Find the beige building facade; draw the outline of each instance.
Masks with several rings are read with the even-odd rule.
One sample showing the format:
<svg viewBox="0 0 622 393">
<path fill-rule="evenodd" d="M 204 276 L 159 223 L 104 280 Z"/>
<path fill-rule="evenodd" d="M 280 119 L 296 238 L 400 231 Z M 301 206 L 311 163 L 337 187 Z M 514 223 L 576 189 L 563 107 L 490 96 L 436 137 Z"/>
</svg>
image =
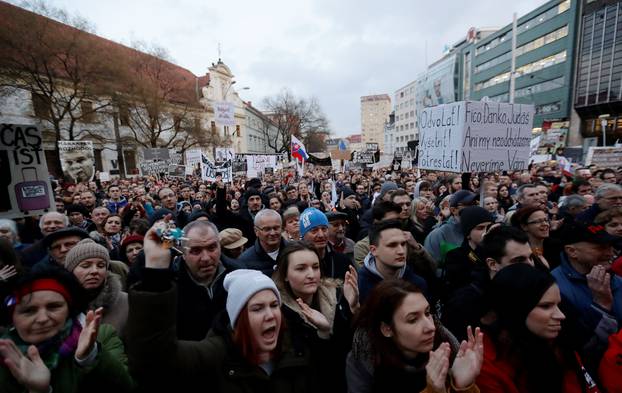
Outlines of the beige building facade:
<svg viewBox="0 0 622 393">
<path fill-rule="evenodd" d="M 386 94 L 378 94 L 380 95 L 361 96 L 361 126 L 362 142 L 367 143 L 374 142 L 379 144 L 380 150 L 384 150 L 384 130 L 385 124 L 392 109 L 390 96 Z"/>
</svg>

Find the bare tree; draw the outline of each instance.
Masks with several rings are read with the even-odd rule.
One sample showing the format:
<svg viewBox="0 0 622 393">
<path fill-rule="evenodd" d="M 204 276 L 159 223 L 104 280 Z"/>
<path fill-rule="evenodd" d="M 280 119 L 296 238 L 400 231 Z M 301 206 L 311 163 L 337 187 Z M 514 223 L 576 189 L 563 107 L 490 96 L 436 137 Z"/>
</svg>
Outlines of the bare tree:
<svg viewBox="0 0 622 393">
<path fill-rule="evenodd" d="M 146 148 L 175 148 L 183 151 L 196 145 L 213 146 L 218 143 L 217 137 L 203 127 L 200 120 L 200 113 L 202 109 L 197 96 L 194 77 L 190 72 L 184 73 L 172 63 L 170 57 L 165 49 L 156 45 L 147 45 L 143 43 L 134 43 L 135 52 L 128 62 L 128 74 L 126 78 L 127 92 L 119 101 L 119 105 L 126 118 L 125 122 L 137 143 Z"/>
<path fill-rule="evenodd" d="M 75 124 L 85 119 L 89 118 L 105 107 L 111 105 L 109 101 L 100 101 L 98 97 L 109 95 L 117 75 L 114 55 L 99 43 L 100 39 L 89 33 L 93 31 L 92 27 L 85 19 L 72 17 L 61 9 L 50 7 L 40 2 L 26 2 L 23 6 L 34 12 L 26 12 L 10 5 L 5 5 L 12 16 L 3 22 L 4 27 L 0 31 L 0 87 L 5 95 L 11 95 L 22 90 L 31 94 L 35 115 L 54 131 L 57 154 L 59 140 L 74 140 L 76 136 Z M 35 15 L 42 14 L 45 18 Z"/>
<path fill-rule="evenodd" d="M 283 89 L 279 94 L 273 97 L 268 97 L 263 100 L 264 113 L 269 118 L 265 120 L 262 129 L 269 147 L 279 153 L 284 152 L 289 152 L 290 148 L 291 134 L 305 141 L 315 140 L 315 134 L 322 133 L 329 133 L 329 126 L 328 121 L 322 111 L 317 99 L 313 98 L 308 99 L 295 97 L 292 92 L 287 89 Z M 270 132 L 270 127 L 276 127 L 277 133 Z M 267 124 L 269 120 L 273 124 Z"/>
</svg>

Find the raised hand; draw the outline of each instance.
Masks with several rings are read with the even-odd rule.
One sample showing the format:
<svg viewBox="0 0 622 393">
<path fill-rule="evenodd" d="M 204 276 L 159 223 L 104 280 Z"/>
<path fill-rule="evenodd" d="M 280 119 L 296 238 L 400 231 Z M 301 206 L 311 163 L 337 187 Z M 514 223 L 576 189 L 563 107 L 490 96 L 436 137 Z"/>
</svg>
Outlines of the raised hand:
<svg viewBox="0 0 622 393">
<path fill-rule="evenodd" d="M 15 266 L 11 265 L 4 265 L 0 270 L 0 280 L 6 280 L 16 275 L 17 273 Z"/>
<path fill-rule="evenodd" d="M 586 275 L 588 286 L 592 293 L 593 297 L 595 303 L 607 310 L 611 310 L 613 302 L 613 297 L 611 287 L 611 275 L 606 271 L 606 267 L 601 265 L 597 265 L 592 268 L 589 274 Z"/>
<path fill-rule="evenodd" d="M 95 344 L 99 328 L 103 314 L 103 308 L 101 307 L 94 311 L 93 310 L 87 311 L 85 325 L 83 328 L 79 337 L 78 343 L 75 355 L 77 359 L 85 359 L 91 352 Z"/>
<path fill-rule="evenodd" d="M 358 275 L 357 271 L 353 266 L 349 266 L 349 271 L 346 272 L 345 277 L 343 289 L 344 295 L 348 302 L 351 312 L 354 313 L 357 311 L 360 305 L 359 300 L 358 279 Z"/>
<path fill-rule="evenodd" d="M 462 341 L 457 355 L 451 368 L 451 373 L 453 378 L 454 384 L 456 388 L 464 388 L 469 386 L 474 383 L 475 379 L 479 375 L 483 361 L 483 354 L 484 350 L 483 339 L 483 333 L 481 333 L 479 328 L 476 328 L 474 334 L 470 326 L 467 329 L 468 341 Z"/>
<path fill-rule="evenodd" d="M 145 268 L 165 269 L 169 267 L 171 260 L 171 255 L 169 249 L 163 246 L 162 241 L 157 232 L 159 228 L 162 231 L 167 228 L 168 221 L 173 217 L 169 214 L 162 220 L 155 223 L 146 233 L 144 239 L 144 246 L 143 251 L 145 255 Z"/>
<path fill-rule="evenodd" d="M 51 375 L 50 371 L 43 362 L 36 347 L 31 345 L 26 352 L 28 356 L 24 356 L 16 346 L 12 340 L 0 339 L 0 355 L 3 359 L 4 363 L 16 380 L 30 392 L 47 392 L 49 389 Z"/>
<path fill-rule="evenodd" d="M 318 311 L 308 306 L 301 298 L 297 298 L 296 300 L 300 307 L 303 314 L 319 331 L 326 332 L 330 331 L 331 326 L 326 317 Z"/>
<path fill-rule="evenodd" d="M 448 343 L 442 343 L 437 349 L 436 351 L 430 351 L 429 358 L 426 368 L 426 377 L 428 386 L 432 387 L 434 392 L 446 392 L 446 380 L 449 367 L 450 347 Z"/>
</svg>

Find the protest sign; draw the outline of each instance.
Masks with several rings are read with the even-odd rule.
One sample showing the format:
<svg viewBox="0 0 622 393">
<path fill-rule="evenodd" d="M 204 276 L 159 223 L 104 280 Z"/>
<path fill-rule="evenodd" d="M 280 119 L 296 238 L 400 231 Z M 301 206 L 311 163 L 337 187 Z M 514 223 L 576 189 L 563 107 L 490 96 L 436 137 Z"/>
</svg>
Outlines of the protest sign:
<svg viewBox="0 0 622 393">
<path fill-rule="evenodd" d="M 201 176 L 202 180 L 207 181 L 216 181 L 217 176 L 221 176 L 223 182 L 227 183 L 233 181 L 232 164 L 231 160 L 225 162 L 221 164 L 216 164 L 212 162 L 204 155 L 202 155 L 201 168 Z"/>
<path fill-rule="evenodd" d="M 378 150 L 379 146 L 379 144 L 377 143 L 371 142 L 373 143 L 366 143 L 366 151 L 369 152 L 375 152 Z"/>
<path fill-rule="evenodd" d="M 354 153 L 353 162 L 353 163 L 358 164 L 373 164 L 374 162 L 374 156 L 373 152 L 358 152 L 358 151 Z"/>
<path fill-rule="evenodd" d="M 585 165 L 595 165 L 601 168 L 609 168 L 616 169 L 622 166 L 622 147 L 589 147 L 587 155 Z"/>
<path fill-rule="evenodd" d="M 277 155 L 246 155 L 247 167 L 247 176 L 251 178 L 260 176 L 258 174 L 264 173 L 266 167 L 276 167 Z"/>
<path fill-rule="evenodd" d="M 110 173 L 108 172 L 100 172 L 99 175 L 99 180 L 103 182 L 107 182 L 111 180 Z"/>
<path fill-rule="evenodd" d="M 70 182 L 77 183 L 92 180 L 95 173 L 93 145 L 91 141 L 59 141 L 58 143 L 61 163 L 63 174 L 66 180 Z"/>
<path fill-rule="evenodd" d="M 532 127 L 534 112 L 533 105 L 467 101 L 441 105 L 422 110 L 420 120 L 420 141 L 418 153 L 418 165 L 422 169 L 456 172 L 501 172 L 507 170 L 526 170 L 529 162 Z"/>
<path fill-rule="evenodd" d="M 1 124 L 0 129 L 0 193 L 0 217 L 11 219 L 43 214 L 48 211 L 55 210 L 53 192 L 50 181 L 45 156 L 42 147 L 42 139 L 40 131 L 34 126 L 27 125 Z"/>
<path fill-rule="evenodd" d="M 201 155 L 202 154 L 200 149 L 190 149 L 185 152 L 185 169 L 187 175 L 199 175 L 200 171 Z"/>
<path fill-rule="evenodd" d="M 172 164 L 168 166 L 168 176 L 170 177 L 174 177 L 185 178 L 186 167 L 183 165 Z"/>
<path fill-rule="evenodd" d="M 235 158 L 235 154 L 234 149 L 230 148 L 216 148 L 215 151 L 216 155 L 214 160 L 218 163 L 224 162 L 229 160 L 233 160 Z"/>
<path fill-rule="evenodd" d="M 148 161 L 165 160 L 170 160 L 170 153 L 169 149 L 165 148 L 146 148 L 142 149 L 143 155 L 143 159 Z"/>
<path fill-rule="evenodd" d="M 142 175 L 156 175 L 168 172 L 168 168 L 170 164 L 168 159 L 164 161 L 142 161 L 139 165 Z"/>
<path fill-rule="evenodd" d="M 235 126 L 235 107 L 234 103 L 224 101 L 220 101 L 215 103 L 214 108 L 215 118 L 215 122 L 220 125 L 229 126 Z"/>
</svg>

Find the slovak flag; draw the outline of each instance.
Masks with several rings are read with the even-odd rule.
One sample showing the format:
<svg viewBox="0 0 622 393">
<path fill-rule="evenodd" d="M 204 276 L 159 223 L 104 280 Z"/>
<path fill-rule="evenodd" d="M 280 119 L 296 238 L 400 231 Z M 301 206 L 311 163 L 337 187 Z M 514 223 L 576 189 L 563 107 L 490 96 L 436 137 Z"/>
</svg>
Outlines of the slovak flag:
<svg viewBox="0 0 622 393">
<path fill-rule="evenodd" d="M 293 157 L 300 161 L 308 160 L 308 155 L 306 151 L 306 149 L 303 143 L 293 135 L 291 135 L 291 153 L 292 157 Z"/>
</svg>

